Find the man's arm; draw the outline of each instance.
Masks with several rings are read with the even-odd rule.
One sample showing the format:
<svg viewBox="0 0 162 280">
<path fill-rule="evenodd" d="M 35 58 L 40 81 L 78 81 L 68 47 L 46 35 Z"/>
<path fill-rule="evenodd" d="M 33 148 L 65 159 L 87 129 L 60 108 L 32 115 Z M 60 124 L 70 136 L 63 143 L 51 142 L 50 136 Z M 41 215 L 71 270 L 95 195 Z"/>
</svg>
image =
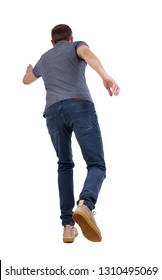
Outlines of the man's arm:
<svg viewBox="0 0 162 280">
<path fill-rule="evenodd" d="M 23 78 L 23 83 L 25 84 L 29 84 L 33 82 L 38 79 L 37 76 L 36 78 L 32 71 L 33 70 L 33 66 L 30 64 L 29 64 L 26 70 L 26 72 Z"/>
<path fill-rule="evenodd" d="M 83 45 L 83 46 L 78 47 L 77 52 L 78 56 L 85 60 L 90 67 L 91 67 L 99 74 L 103 81 L 104 86 L 105 86 L 108 91 L 111 97 L 114 93 L 114 95 L 118 95 L 120 90 L 119 86 L 117 84 L 107 73 L 103 67 L 100 61 L 96 55 L 90 50 L 88 46 Z"/>
</svg>

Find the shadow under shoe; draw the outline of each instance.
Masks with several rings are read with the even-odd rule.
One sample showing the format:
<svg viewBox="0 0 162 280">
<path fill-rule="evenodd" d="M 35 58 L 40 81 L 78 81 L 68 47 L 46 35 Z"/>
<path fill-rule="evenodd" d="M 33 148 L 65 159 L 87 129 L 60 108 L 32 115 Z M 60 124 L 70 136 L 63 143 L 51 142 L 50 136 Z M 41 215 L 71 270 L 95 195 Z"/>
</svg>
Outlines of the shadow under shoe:
<svg viewBox="0 0 162 280">
<path fill-rule="evenodd" d="M 102 239 L 101 232 L 98 227 L 95 220 L 94 215 L 90 210 L 84 203 L 84 200 L 80 200 L 78 205 L 75 211 L 72 216 L 74 220 L 80 227 L 84 236 L 89 240 L 95 242 L 100 242 Z"/>
<path fill-rule="evenodd" d="M 64 227 L 63 234 L 63 242 L 66 243 L 70 243 L 74 242 L 75 238 L 76 236 L 77 238 L 78 233 L 77 229 L 73 226 L 67 225 Z"/>
</svg>

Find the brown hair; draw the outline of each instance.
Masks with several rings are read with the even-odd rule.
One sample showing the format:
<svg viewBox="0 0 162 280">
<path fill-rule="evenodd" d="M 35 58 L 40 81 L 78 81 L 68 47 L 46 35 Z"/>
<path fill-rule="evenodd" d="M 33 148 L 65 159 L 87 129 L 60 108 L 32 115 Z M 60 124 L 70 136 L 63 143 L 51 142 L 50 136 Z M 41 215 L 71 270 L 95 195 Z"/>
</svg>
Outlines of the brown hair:
<svg viewBox="0 0 162 280">
<path fill-rule="evenodd" d="M 51 34 L 52 39 L 55 43 L 59 41 L 64 40 L 69 41 L 72 36 L 72 31 L 70 27 L 68 25 L 64 24 L 60 24 L 56 26 L 52 29 Z"/>
</svg>

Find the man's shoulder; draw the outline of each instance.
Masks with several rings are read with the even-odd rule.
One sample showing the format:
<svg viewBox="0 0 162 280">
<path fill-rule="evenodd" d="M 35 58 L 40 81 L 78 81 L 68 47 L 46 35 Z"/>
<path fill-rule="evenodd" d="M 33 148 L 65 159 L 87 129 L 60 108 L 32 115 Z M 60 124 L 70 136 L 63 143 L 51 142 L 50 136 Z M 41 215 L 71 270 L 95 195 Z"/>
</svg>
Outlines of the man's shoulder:
<svg viewBox="0 0 162 280">
<path fill-rule="evenodd" d="M 49 53 L 52 53 L 54 49 L 54 47 L 53 47 L 49 49 L 45 52 L 44 53 L 43 55 L 45 55 Z"/>
<path fill-rule="evenodd" d="M 84 45 L 88 46 L 88 44 L 84 41 L 74 41 L 72 44 L 77 48 L 80 46 Z"/>
</svg>

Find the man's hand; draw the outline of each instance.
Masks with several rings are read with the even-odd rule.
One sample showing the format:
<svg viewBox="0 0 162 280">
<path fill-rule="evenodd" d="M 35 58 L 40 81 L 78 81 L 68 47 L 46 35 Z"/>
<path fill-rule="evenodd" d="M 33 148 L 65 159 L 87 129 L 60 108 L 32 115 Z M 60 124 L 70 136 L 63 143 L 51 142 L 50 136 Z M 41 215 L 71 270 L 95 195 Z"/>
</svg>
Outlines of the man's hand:
<svg viewBox="0 0 162 280">
<path fill-rule="evenodd" d="M 113 95 L 117 96 L 119 94 L 120 90 L 119 86 L 118 85 L 111 77 L 107 75 L 104 79 L 103 77 L 103 83 L 105 87 L 108 91 L 110 96 L 114 96 Z"/>
<path fill-rule="evenodd" d="M 28 73 L 32 72 L 33 68 L 34 67 L 30 64 L 29 64 L 26 70 L 26 73 Z"/>
</svg>

